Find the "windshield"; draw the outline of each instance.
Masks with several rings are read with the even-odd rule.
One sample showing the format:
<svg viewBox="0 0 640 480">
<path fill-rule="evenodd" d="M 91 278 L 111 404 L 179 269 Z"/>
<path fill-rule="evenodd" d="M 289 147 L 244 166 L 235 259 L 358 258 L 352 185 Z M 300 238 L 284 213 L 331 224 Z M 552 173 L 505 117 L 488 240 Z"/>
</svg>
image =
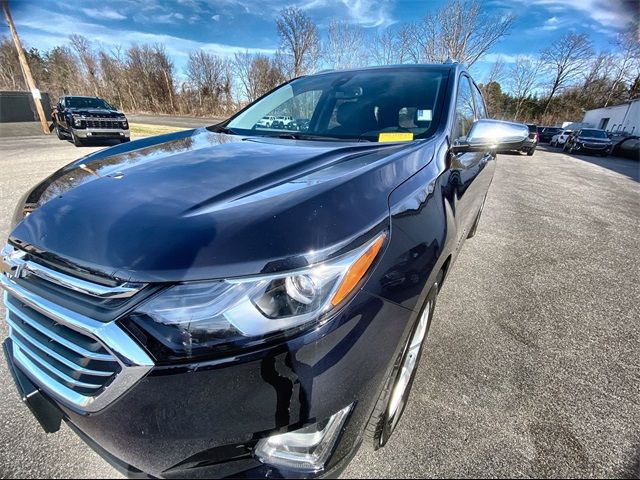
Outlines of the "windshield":
<svg viewBox="0 0 640 480">
<path fill-rule="evenodd" d="M 103 100 L 98 98 L 84 97 L 69 97 L 65 99 L 66 107 L 71 108 L 86 108 L 107 109 L 113 109 L 107 102 Z"/>
<path fill-rule="evenodd" d="M 251 135 L 292 136 L 299 138 L 320 137 L 330 139 L 365 140 L 378 141 L 381 133 L 403 132 L 403 139 L 427 138 L 436 130 L 440 114 L 448 73 L 447 69 L 408 68 L 382 69 L 359 71 L 347 71 L 323 74 L 297 79 L 279 88 L 250 106 L 223 126 L 232 133 Z"/>
<path fill-rule="evenodd" d="M 601 130 L 591 129 L 583 129 L 581 132 L 581 136 L 587 137 L 598 138 L 608 138 L 605 131 Z"/>
</svg>

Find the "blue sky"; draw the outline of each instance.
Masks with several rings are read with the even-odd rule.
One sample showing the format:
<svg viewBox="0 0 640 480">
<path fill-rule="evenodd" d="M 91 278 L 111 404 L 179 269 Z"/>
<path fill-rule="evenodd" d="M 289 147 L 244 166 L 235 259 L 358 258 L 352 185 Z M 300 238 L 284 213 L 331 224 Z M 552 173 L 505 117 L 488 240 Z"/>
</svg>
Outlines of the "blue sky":
<svg viewBox="0 0 640 480">
<path fill-rule="evenodd" d="M 305 1 L 267 0 L 112 0 L 99 3 L 95 1 L 9 0 L 15 22 L 25 45 L 46 49 L 65 43 L 68 34 L 78 33 L 108 48 L 136 43 L 163 43 L 173 60 L 180 75 L 190 50 L 201 48 L 220 55 L 231 55 L 238 50 L 271 53 L 278 47 L 275 19 L 280 9 L 287 5 L 297 5 L 315 20 L 323 35 L 331 18 L 338 18 L 371 30 L 380 30 L 401 22 L 413 21 L 443 4 L 445 0 L 309 0 Z M 508 63 L 520 54 L 534 54 L 569 31 L 588 32 L 597 48 L 606 49 L 616 33 L 628 26 L 639 4 L 634 0 L 488 0 L 481 3 L 487 13 L 516 13 L 518 18 L 512 33 L 493 48 L 491 54 L 476 68 L 481 78 L 493 60 L 500 55 Z M 0 34 L 8 35 L 8 29 L 3 23 Z"/>
</svg>

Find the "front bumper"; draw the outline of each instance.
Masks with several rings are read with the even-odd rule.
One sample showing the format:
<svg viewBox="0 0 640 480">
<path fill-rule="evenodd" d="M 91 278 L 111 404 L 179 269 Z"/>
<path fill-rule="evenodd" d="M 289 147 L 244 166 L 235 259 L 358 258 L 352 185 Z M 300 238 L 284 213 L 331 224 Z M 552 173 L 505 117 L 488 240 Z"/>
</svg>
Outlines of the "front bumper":
<svg viewBox="0 0 640 480">
<path fill-rule="evenodd" d="M 82 414 L 53 401 L 71 427 L 109 462 L 131 476 L 149 476 L 170 478 L 249 477 L 313 477 L 333 475 L 345 466 L 360 444 L 363 432 L 407 328 L 415 313 L 362 291 L 336 317 L 319 328 L 275 347 L 231 358 L 185 365 L 158 366 L 114 403 L 93 414 Z M 349 405 L 353 407 L 324 471 L 313 473 L 283 471 L 263 464 L 253 457 L 252 451 L 258 440 L 273 433 L 292 430 L 327 418 Z"/>
<path fill-rule="evenodd" d="M 608 144 L 593 144 L 577 143 L 573 146 L 574 151 L 580 152 L 595 153 L 602 153 L 609 152 L 612 146 Z"/>
<path fill-rule="evenodd" d="M 88 128 L 81 129 L 73 128 L 73 134 L 79 138 L 88 139 L 97 138 L 95 139 L 106 138 L 130 138 L 130 129 L 86 129 Z"/>
</svg>

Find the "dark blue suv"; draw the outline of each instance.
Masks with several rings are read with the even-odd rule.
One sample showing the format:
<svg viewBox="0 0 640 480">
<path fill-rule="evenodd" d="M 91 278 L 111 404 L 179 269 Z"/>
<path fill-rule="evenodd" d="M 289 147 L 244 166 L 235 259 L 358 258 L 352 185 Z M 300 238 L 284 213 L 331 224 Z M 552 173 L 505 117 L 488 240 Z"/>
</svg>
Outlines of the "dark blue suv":
<svg viewBox="0 0 640 480">
<path fill-rule="evenodd" d="M 23 197 L 16 211 L 12 231 L 2 254 L 1 282 L 10 334 L 3 345 L 22 397 L 47 432 L 55 432 L 64 421 L 108 461 L 130 476 L 179 477 L 313 477 L 338 474 L 363 442 L 375 449 L 384 445 L 398 423 L 408 398 L 438 294 L 465 240 L 475 234 L 495 168 L 495 149 L 520 149 L 529 134 L 525 125 L 487 120 L 481 92 L 461 65 L 453 64 L 397 66 L 328 72 L 296 79 L 281 86 L 219 125 L 134 141 L 91 154 L 55 172 Z M 267 116 L 294 118 L 304 128 L 263 126 Z"/>
</svg>

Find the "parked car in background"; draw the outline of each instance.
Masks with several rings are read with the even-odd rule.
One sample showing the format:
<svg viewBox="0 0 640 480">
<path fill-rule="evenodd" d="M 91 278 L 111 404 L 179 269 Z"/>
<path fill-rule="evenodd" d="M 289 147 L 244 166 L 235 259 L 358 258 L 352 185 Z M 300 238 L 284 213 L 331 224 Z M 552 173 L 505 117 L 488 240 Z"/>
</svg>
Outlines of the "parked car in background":
<svg viewBox="0 0 640 480">
<path fill-rule="evenodd" d="M 277 118 L 274 116 L 268 116 L 261 118 L 257 123 L 258 126 L 263 127 L 270 128 L 273 122 Z"/>
<path fill-rule="evenodd" d="M 552 137 L 562 131 L 562 128 L 556 127 L 544 126 L 546 127 L 538 127 L 539 139 L 539 143 L 549 143 L 552 141 Z"/>
<path fill-rule="evenodd" d="M 572 130 L 567 130 L 563 129 L 558 133 L 552 136 L 552 138 L 550 144 L 553 147 L 558 147 L 564 144 L 569 137 L 573 132 Z"/>
<path fill-rule="evenodd" d="M 280 116 L 276 119 L 280 121 L 284 128 L 289 129 L 294 120 L 292 116 Z"/>
<path fill-rule="evenodd" d="M 299 131 L 303 132 L 309 129 L 310 120 L 308 119 L 298 118 L 291 122 L 288 127 L 291 130 Z"/>
<path fill-rule="evenodd" d="M 117 469 L 138 478 L 305 478 L 338 476 L 363 442 L 376 449 L 386 445 L 407 404 L 439 292 L 466 241 L 476 233 L 496 165 L 495 147 L 520 151 L 529 134 L 525 125 L 486 119 L 485 103 L 478 87 L 461 64 L 407 65 L 319 73 L 288 82 L 219 125 L 152 137 L 98 151 L 61 169 L 28 192 L 16 209 L 11 233 L 0 262 L 9 333 L 4 350 L 22 397 L 46 431 L 55 432 L 64 421 Z M 311 118 L 306 132 L 277 131 L 259 125 L 276 110 Z M 310 94 L 319 94 L 317 102 L 305 102 Z"/>
<path fill-rule="evenodd" d="M 522 151 L 528 155 L 528 156 L 532 156 L 534 153 L 539 141 L 539 134 L 537 130 L 537 125 L 533 124 L 527 124 L 529 131 L 529 135 L 523 147 Z"/>
<path fill-rule="evenodd" d="M 58 101 L 52 113 L 54 130 L 59 140 L 71 140 L 75 146 L 82 146 L 90 140 L 111 140 L 115 139 L 121 142 L 127 142 L 131 139 L 128 122 L 124 113 L 120 112 L 103 99 L 97 97 L 75 96 L 61 96 Z"/>
<path fill-rule="evenodd" d="M 612 152 L 618 144 L 622 142 L 626 139 L 630 137 L 636 136 L 632 132 L 622 131 L 617 131 L 613 132 L 607 132 L 607 134 L 612 143 Z"/>
<path fill-rule="evenodd" d="M 525 153 L 529 156 L 532 156 L 534 153 L 538 143 L 538 136 L 537 129 L 536 125 L 530 124 L 529 125 L 525 125 L 529 131 L 527 139 L 526 139 L 518 150 L 520 152 Z M 500 153 L 506 153 L 513 150 L 501 149 L 497 151 Z"/>
<path fill-rule="evenodd" d="M 612 146 L 612 141 L 608 138 L 606 130 L 592 129 L 583 128 L 572 133 L 563 145 L 563 151 L 570 153 L 596 153 L 606 157 L 609 153 Z"/>
<path fill-rule="evenodd" d="M 640 160 L 640 137 L 633 135 L 624 138 L 612 147 L 612 154 L 618 156 L 629 158 L 635 160 Z"/>
</svg>

